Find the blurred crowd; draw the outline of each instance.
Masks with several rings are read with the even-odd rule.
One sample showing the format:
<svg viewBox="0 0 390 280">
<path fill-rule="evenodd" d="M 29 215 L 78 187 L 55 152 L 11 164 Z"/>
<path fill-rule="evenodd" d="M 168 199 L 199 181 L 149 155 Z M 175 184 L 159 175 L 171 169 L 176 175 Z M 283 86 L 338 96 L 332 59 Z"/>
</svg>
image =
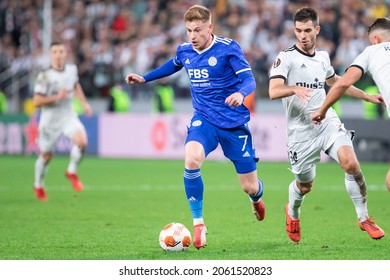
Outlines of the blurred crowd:
<svg viewBox="0 0 390 280">
<path fill-rule="evenodd" d="M 64 41 L 69 49 L 71 61 L 78 65 L 81 83 L 88 97 L 105 97 L 109 95 L 109 89 L 114 85 L 123 84 L 124 76 L 131 72 L 143 74 L 159 65 L 165 60 L 174 56 L 178 44 L 187 40 L 183 14 L 192 4 L 200 4 L 209 7 L 213 13 L 214 33 L 232 38 L 238 41 L 246 53 L 258 83 L 257 96 L 268 97 L 266 89 L 269 68 L 279 51 L 291 46 L 295 43 L 292 18 L 294 11 L 303 6 L 311 6 L 319 10 L 321 30 L 318 39 L 317 46 L 329 51 L 337 73 L 341 74 L 357 55 L 368 45 L 367 28 L 375 18 L 389 15 L 390 2 L 374 0 L 314 0 L 310 1 L 260 0 L 175 0 L 167 1 L 143 0 L 52 0 L 52 41 Z M 20 89 L 23 98 L 31 96 L 33 81 L 38 70 L 48 66 L 49 61 L 43 48 L 43 28 L 45 20 L 43 10 L 45 0 L 2 0 L 0 4 L 0 90 L 6 91 L 10 89 L 10 80 L 4 73 L 11 73 L 13 77 L 27 77 L 30 82 Z M 176 98 L 189 97 L 188 80 L 182 73 L 173 75 L 168 81 L 174 88 Z M 128 88 L 132 98 L 141 98 L 148 95 L 152 85 Z"/>
</svg>

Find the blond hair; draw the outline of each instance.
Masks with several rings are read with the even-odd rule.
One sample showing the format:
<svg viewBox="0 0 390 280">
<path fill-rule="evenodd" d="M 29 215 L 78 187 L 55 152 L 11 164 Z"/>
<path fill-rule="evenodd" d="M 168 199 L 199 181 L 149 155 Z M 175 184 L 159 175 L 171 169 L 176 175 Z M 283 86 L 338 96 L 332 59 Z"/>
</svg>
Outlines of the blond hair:
<svg viewBox="0 0 390 280">
<path fill-rule="evenodd" d="M 197 5 L 193 5 L 188 9 L 184 15 L 184 18 L 185 22 L 190 22 L 200 20 L 198 21 L 207 22 L 211 22 L 211 13 L 209 9 L 203 6 Z"/>
</svg>

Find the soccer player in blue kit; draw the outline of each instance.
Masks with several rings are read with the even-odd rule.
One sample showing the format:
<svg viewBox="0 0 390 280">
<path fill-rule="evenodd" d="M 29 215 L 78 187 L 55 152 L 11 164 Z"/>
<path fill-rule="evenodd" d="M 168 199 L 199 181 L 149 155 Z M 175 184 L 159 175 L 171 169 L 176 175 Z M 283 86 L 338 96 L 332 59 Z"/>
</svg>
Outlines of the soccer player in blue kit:
<svg viewBox="0 0 390 280">
<path fill-rule="evenodd" d="M 143 76 L 132 73 L 126 76 L 126 82 L 130 84 L 145 83 L 171 75 L 180 70 L 184 67 L 189 77 L 194 112 L 186 139 L 185 152 L 184 185 L 189 206 L 192 214 L 194 227 L 193 240 L 194 246 L 198 249 L 205 247 L 207 230 L 203 218 L 203 202 L 204 186 L 200 169 L 207 155 L 221 145 L 225 156 L 233 162 L 237 173 L 239 182 L 244 192 L 248 193 L 252 206 L 252 210 L 258 220 L 262 221 L 265 216 L 265 205 L 261 198 L 263 194 L 263 182 L 258 179 L 256 164 L 258 160 L 256 156 L 252 137 L 248 125 L 250 118 L 250 113 L 243 103 L 245 97 L 255 90 L 256 84 L 250 67 L 239 44 L 234 40 L 213 34 L 213 25 L 211 21 L 211 13 L 206 7 L 195 5 L 186 10 L 184 17 L 189 42 L 182 43 L 178 46 L 175 57 Z"/>
</svg>

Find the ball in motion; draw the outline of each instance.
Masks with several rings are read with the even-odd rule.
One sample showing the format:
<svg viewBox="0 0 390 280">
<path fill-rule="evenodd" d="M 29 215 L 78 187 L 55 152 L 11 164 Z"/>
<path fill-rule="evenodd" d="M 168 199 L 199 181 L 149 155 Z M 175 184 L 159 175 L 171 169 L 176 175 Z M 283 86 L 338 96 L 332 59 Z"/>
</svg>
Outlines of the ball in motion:
<svg viewBox="0 0 390 280">
<path fill-rule="evenodd" d="M 168 224 L 162 228 L 159 237 L 160 246 L 161 246 L 163 250 L 168 251 L 184 251 L 188 249 L 191 243 L 191 236 L 190 232 L 187 227 L 180 223 L 174 222 Z"/>
</svg>

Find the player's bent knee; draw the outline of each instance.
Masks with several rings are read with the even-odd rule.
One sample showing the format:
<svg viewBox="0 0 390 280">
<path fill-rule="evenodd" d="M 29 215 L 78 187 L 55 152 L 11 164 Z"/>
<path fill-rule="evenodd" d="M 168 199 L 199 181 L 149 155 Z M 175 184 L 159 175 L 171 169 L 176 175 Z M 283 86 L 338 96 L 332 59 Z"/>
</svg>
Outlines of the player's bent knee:
<svg viewBox="0 0 390 280">
<path fill-rule="evenodd" d="M 185 159 L 185 166 L 186 168 L 191 170 L 195 169 L 199 169 L 201 167 L 203 160 L 201 158 L 193 157 L 189 157 Z"/>
</svg>

